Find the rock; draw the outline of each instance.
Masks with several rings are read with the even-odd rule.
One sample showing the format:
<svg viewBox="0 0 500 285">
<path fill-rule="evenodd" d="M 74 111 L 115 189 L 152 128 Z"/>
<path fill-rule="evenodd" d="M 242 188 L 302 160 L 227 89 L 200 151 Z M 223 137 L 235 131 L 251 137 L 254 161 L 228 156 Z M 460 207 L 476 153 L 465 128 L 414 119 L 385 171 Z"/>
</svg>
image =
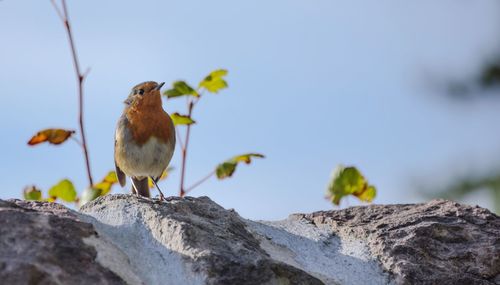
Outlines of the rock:
<svg viewBox="0 0 500 285">
<path fill-rule="evenodd" d="M 274 222 L 252 221 L 241 218 L 235 211 L 224 209 L 206 197 L 196 198 L 172 198 L 167 202 L 128 195 L 108 195 L 88 203 L 78 213 L 55 203 L 27 202 L 16 200 L 0 201 L 0 280 L 5 284 L 432 284 L 500 284 L 500 218 L 487 210 L 437 199 L 425 204 L 353 207 L 343 210 L 291 215 L 287 220 Z"/>
<path fill-rule="evenodd" d="M 96 238 L 97 236 L 92 224 L 80 221 L 74 212 L 60 205 L 39 202 L 9 201 L 0 201 L 0 279 L 2 284 L 125 284 L 123 280 L 109 269 L 96 262 L 97 251 L 94 247 L 86 244 L 84 240 L 90 238 Z"/>
<path fill-rule="evenodd" d="M 167 203 L 129 195 L 109 195 L 85 205 L 80 211 L 93 217 L 100 222 L 94 222 L 98 232 L 109 236 L 126 255 L 133 257 L 130 262 L 145 284 L 165 284 L 165 279 L 170 284 L 323 284 L 320 280 L 297 268 L 273 259 L 260 247 L 259 242 L 246 228 L 244 220 L 234 211 L 227 211 L 206 197 L 196 198 L 173 198 Z"/>
<path fill-rule="evenodd" d="M 304 219 L 319 227 L 327 225 L 338 236 L 342 239 L 355 238 L 365 241 L 368 245 L 373 256 L 381 262 L 383 269 L 391 273 L 398 284 L 500 284 L 500 218 L 486 209 L 478 207 L 465 206 L 454 202 L 442 200 L 435 200 L 424 204 L 392 205 L 376 205 L 361 207 L 354 207 L 339 211 L 324 211 L 307 214 L 292 215 L 290 219 L 299 221 Z"/>
</svg>

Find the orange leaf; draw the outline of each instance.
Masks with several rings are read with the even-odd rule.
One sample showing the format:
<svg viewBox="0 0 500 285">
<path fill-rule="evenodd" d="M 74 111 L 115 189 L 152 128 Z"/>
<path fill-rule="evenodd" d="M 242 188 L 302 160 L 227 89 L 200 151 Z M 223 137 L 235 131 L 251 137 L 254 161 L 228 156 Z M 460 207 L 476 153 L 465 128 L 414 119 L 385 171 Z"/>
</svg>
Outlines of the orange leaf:
<svg viewBox="0 0 500 285">
<path fill-rule="evenodd" d="M 62 143 L 68 139 L 71 135 L 75 133 L 75 131 L 73 130 L 55 129 L 46 129 L 39 132 L 34 136 L 32 137 L 28 143 L 28 145 L 34 145 L 45 142 L 49 142 L 49 143 L 57 145 Z"/>
</svg>

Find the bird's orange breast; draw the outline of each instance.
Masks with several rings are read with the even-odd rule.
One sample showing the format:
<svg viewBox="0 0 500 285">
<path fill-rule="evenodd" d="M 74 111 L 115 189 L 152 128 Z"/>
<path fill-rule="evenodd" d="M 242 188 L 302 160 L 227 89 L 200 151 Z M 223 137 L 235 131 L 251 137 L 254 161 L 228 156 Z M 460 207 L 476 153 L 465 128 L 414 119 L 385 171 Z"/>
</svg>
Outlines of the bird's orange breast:
<svg viewBox="0 0 500 285">
<path fill-rule="evenodd" d="M 137 105 L 129 107 L 127 111 L 126 111 L 129 122 L 129 126 L 133 139 L 138 145 L 142 145 L 148 141 L 153 136 L 166 143 L 170 142 L 175 139 L 175 130 L 172 122 L 168 114 L 163 109 L 161 105 L 161 99 L 158 93 L 158 97 L 151 95 L 143 98 Z"/>
</svg>

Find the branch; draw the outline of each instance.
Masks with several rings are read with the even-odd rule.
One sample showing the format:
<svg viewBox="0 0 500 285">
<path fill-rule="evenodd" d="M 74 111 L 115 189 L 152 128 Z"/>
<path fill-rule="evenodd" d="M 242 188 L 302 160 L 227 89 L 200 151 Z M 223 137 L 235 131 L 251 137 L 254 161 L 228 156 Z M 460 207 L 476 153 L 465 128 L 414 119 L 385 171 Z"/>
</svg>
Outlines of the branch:
<svg viewBox="0 0 500 285">
<path fill-rule="evenodd" d="M 176 134 L 178 139 L 177 140 L 182 151 L 184 149 L 184 145 L 181 137 L 181 134 L 178 127 L 176 125 L 175 128 Z"/>
<path fill-rule="evenodd" d="M 56 0 L 51 0 L 51 3 L 56 11 L 60 19 L 63 23 L 65 22 L 65 18 L 62 13 L 60 9 L 57 5 L 55 1 Z"/>
<path fill-rule="evenodd" d="M 86 76 L 88 72 L 88 69 L 84 74 L 81 72 L 78 58 L 69 19 L 67 6 L 65 0 L 61 0 L 62 6 L 62 12 L 56 4 L 55 0 L 51 0 L 51 4 L 52 3 L 56 12 L 63 22 L 65 27 L 69 42 L 75 71 L 78 83 L 79 110 L 79 122 L 82 145 L 86 166 L 89 184 L 90 187 L 94 185 L 91 173 L 88 151 L 85 133 L 84 129 L 83 116 L 83 83 Z"/>
<path fill-rule="evenodd" d="M 195 183 L 191 186 L 185 189 L 185 194 L 189 192 L 195 188 L 203 183 L 210 178 L 215 174 L 215 171 L 213 171 Z"/>
<path fill-rule="evenodd" d="M 182 141 L 180 141 L 182 154 L 181 170 L 180 193 L 180 197 L 182 197 L 188 192 L 210 177 L 205 178 L 199 183 L 195 183 L 194 185 L 187 189 L 184 188 L 185 174 L 187 155 L 187 150 L 189 142 L 191 123 L 187 127 L 185 140 L 185 144 L 182 144 Z M 193 108 L 198 102 L 202 96 L 204 89 L 202 90 L 198 89 L 199 96 L 195 99 L 193 99 L 186 97 L 186 102 L 188 106 L 188 118 L 189 116 L 191 119 Z M 175 131 L 179 134 L 179 132 Z"/>
<path fill-rule="evenodd" d="M 187 128 L 185 142 L 184 147 L 182 150 L 182 156 L 181 171 L 180 192 L 180 197 L 183 197 L 186 193 L 184 188 L 185 174 L 186 162 L 187 154 L 187 150 L 189 142 L 191 125 L 188 125 Z M 191 117 L 194 105 L 193 101 L 189 101 L 188 106 L 188 116 Z"/>
</svg>

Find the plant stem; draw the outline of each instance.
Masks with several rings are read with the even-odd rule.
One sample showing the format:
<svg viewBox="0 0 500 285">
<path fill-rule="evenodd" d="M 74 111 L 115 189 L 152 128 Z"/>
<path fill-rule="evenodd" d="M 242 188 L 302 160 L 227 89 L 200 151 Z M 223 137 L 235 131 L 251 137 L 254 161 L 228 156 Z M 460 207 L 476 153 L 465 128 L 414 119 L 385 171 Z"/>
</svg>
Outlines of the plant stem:
<svg viewBox="0 0 500 285">
<path fill-rule="evenodd" d="M 215 173 L 215 171 L 213 171 L 195 183 L 191 186 L 185 189 L 185 193 L 187 193 L 189 192 L 207 180 L 212 177 Z"/>
<path fill-rule="evenodd" d="M 181 198 L 182 197 L 184 196 L 186 192 L 184 187 L 185 175 L 186 162 L 188 145 L 189 145 L 189 141 L 191 125 L 188 125 L 187 127 L 185 141 L 184 146 L 182 149 L 182 154 L 181 171 L 180 192 L 179 194 Z M 191 117 L 193 108 L 194 106 L 194 102 L 189 100 L 188 105 L 188 117 Z"/>
<path fill-rule="evenodd" d="M 184 145 L 181 137 L 181 134 L 177 126 L 175 126 L 175 128 L 176 134 L 178 138 L 177 140 L 179 144 L 179 146 L 181 149 L 182 150 L 184 149 Z"/>
<path fill-rule="evenodd" d="M 83 150 L 88 178 L 90 188 L 94 185 L 91 173 L 88 151 L 84 127 L 83 112 L 83 83 L 85 79 L 86 75 L 81 72 L 78 58 L 71 28 L 69 20 L 68 12 L 66 2 L 65 0 L 61 0 L 62 6 L 62 13 L 53 0 L 51 1 L 54 7 L 59 16 L 63 21 L 65 27 L 69 42 L 71 50 L 75 72 L 77 77 L 78 85 L 79 107 L 79 124 L 81 136 L 81 145 Z"/>
</svg>

